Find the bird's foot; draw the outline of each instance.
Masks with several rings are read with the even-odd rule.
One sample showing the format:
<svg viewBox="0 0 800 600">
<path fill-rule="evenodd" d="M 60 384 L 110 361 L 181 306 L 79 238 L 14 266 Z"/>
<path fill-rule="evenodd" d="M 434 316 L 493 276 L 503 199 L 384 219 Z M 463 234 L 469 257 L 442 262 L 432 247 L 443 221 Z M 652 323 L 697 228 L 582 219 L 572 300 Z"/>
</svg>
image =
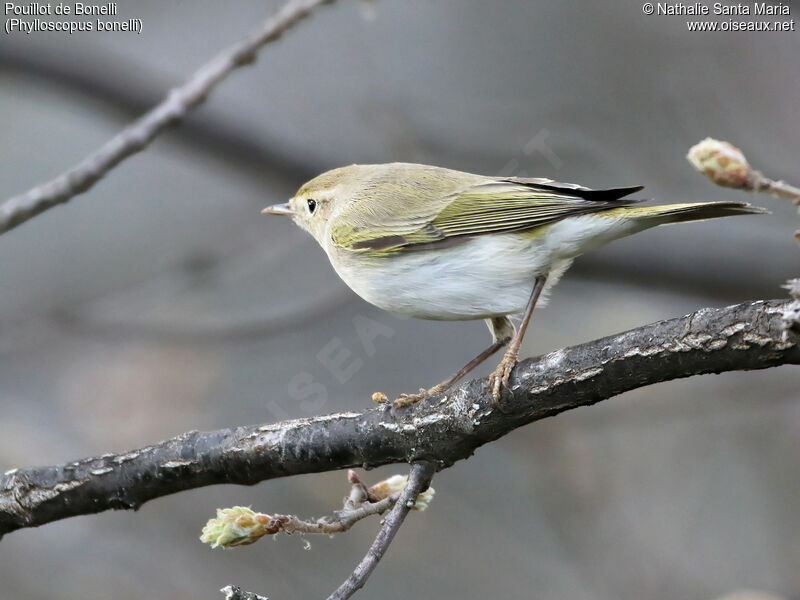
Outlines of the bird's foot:
<svg viewBox="0 0 800 600">
<path fill-rule="evenodd" d="M 511 373 L 518 362 L 516 354 L 506 353 L 501 361 L 496 368 L 491 374 L 489 378 L 489 384 L 492 395 L 494 406 L 499 407 L 503 390 L 507 390 L 510 376 Z"/>
<path fill-rule="evenodd" d="M 415 404 L 431 396 L 431 390 L 427 390 L 423 388 L 420 388 L 419 393 L 413 394 L 408 394 L 404 393 L 399 395 L 392 403 L 393 408 L 396 409 Z"/>
<path fill-rule="evenodd" d="M 391 404 L 393 409 L 397 409 L 412 405 L 443 392 L 448 388 L 440 384 L 428 389 L 420 388 L 419 393 L 411 394 L 404 393 L 399 395 Z M 389 400 L 385 393 L 380 392 L 372 393 L 372 400 L 377 403 L 384 404 L 388 404 Z"/>
</svg>

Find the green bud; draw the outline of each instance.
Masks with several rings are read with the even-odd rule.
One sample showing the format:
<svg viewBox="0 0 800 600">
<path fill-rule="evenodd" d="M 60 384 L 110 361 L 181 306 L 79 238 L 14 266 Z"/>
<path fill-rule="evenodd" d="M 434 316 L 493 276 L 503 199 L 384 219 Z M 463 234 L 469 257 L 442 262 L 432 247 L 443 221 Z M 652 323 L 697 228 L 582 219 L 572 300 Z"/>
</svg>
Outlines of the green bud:
<svg viewBox="0 0 800 600">
<path fill-rule="evenodd" d="M 241 545 L 251 544 L 264 535 L 270 533 L 276 533 L 269 528 L 270 515 L 255 512 L 247 507 L 236 506 L 231 508 L 217 509 L 216 517 L 209 520 L 203 529 L 200 539 L 203 543 L 210 544 L 212 548 L 221 547 L 225 548 Z"/>
</svg>

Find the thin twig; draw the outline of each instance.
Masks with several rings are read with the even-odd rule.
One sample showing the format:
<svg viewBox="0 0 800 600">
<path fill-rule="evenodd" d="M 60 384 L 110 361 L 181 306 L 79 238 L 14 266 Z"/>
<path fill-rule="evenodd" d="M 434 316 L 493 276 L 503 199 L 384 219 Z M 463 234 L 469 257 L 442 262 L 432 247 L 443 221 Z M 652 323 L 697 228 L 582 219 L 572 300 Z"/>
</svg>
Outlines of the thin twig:
<svg viewBox="0 0 800 600">
<path fill-rule="evenodd" d="M 365 556 L 345 582 L 333 593 L 329 596 L 328 600 L 346 600 L 363 586 L 385 553 L 414 503 L 418 495 L 428 487 L 435 471 L 435 465 L 431 462 L 424 461 L 413 464 L 408 479 L 408 483 L 392 509 L 386 517 L 380 530 Z"/>
<path fill-rule="evenodd" d="M 792 200 L 796 205 L 800 205 L 800 189 L 780 180 L 776 181 L 765 177 L 759 183 L 759 188 L 755 191 L 762 191 L 773 195 L 774 196 Z"/>
<path fill-rule="evenodd" d="M 239 506 L 223 509 L 218 509 L 216 517 L 209 520 L 203 530 L 200 540 L 214 547 L 228 548 L 251 544 L 266 536 L 280 533 L 325 534 L 330 535 L 346 532 L 357 522 L 370 516 L 383 513 L 395 504 L 400 495 L 399 491 L 375 502 L 369 502 L 365 499 L 357 505 L 351 506 L 347 504 L 343 510 L 336 511 L 333 515 L 320 518 L 316 520 L 304 520 L 294 515 L 276 514 L 272 515 L 256 512 L 249 508 Z"/>
<path fill-rule="evenodd" d="M 345 582 L 330 596 L 327 600 L 346 600 L 362 587 L 385 553 L 410 510 L 414 507 L 418 496 L 428 488 L 436 468 L 435 463 L 424 461 L 413 463 L 404 490 L 392 494 L 379 502 L 365 505 L 360 509 L 347 511 L 351 515 L 360 514 L 356 519 L 354 515 L 346 528 L 350 527 L 354 522 L 377 512 L 383 512 L 389 505 L 393 509 L 386 516 L 376 537 L 366 554 Z M 262 597 L 252 592 L 246 592 L 235 586 L 228 586 L 222 590 L 226 595 L 226 600 L 256 600 Z M 283 524 L 286 531 L 291 533 L 285 526 L 291 524 L 292 531 L 302 531 L 306 533 L 321 533 L 316 524 L 305 522 L 293 517 L 291 521 Z M 336 533 L 345 529 L 337 529 L 329 532 Z M 306 529 L 306 525 L 310 525 L 310 529 Z M 344 525 L 344 518 L 340 523 Z"/>
<path fill-rule="evenodd" d="M 81 163 L 51 180 L 10 199 L 0 206 L 0 235 L 52 207 L 66 202 L 76 195 L 89 189 L 116 165 L 126 158 L 142 150 L 169 125 L 182 119 L 191 110 L 203 102 L 218 83 L 237 68 L 251 63 L 255 60 L 257 52 L 262 46 L 279 38 L 282 34 L 321 5 L 330 3 L 336 0 L 290 0 L 257 31 L 223 51 L 193 74 L 182 86 L 172 89 L 161 103 L 119 133 Z"/>
<path fill-rule="evenodd" d="M 485 379 L 476 379 L 450 391 L 447 399 L 434 398 L 390 417 L 382 408 L 207 432 L 190 432 L 148 447 L 121 454 L 111 454 L 48 467 L 13 469 L 0 476 L 0 534 L 73 516 L 96 513 L 110 509 L 136 509 L 148 500 L 184 490 L 219 483 L 252 484 L 272 478 L 361 466 L 433 460 L 441 469 L 471 455 L 475 449 L 524 425 L 581 406 L 585 406 L 646 385 L 699 374 L 767 368 L 783 364 L 800 364 L 800 335 L 786 319 L 795 304 L 788 300 L 750 302 L 718 309 L 707 308 L 683 317 L 657 322 L 624 333 L 589 342 L 520 363 L 511 376 L 511 398 L 504 405 L 505 413 L 494 409 Z"/>
<path fill-rule="evenodd" d="M 347 531 L 357 522 L 370 516 L 383 513 L 395 504 L 400 496 L 399 492 L 395 493 L 379 501 L 372 503 L 367 502 L 354 509 L 342 511 L 332 519 L 323 519 L 313 522 L 305 521 L 291 515 L 275 515 L 273 518 L 280 522 L 280 529 L 288 533 L 296 532 L 314 534 L 314 533 L 331 534 L 341 533 Z"/>
</svg>

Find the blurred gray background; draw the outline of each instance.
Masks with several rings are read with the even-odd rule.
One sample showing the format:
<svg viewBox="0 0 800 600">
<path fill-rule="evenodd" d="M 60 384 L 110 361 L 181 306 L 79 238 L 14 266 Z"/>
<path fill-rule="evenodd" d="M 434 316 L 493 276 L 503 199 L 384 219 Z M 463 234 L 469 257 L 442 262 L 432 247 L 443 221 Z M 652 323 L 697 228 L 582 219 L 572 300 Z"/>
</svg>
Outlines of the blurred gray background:
<svg viewBox="0 0 800 600">
<path fill-rule="evenodd" d="M 693 171 L 683 156 L 691 145 L 708 135 L 731 141 L 770 176 L 799 182 L 800 33 L 688 33 L 684 17 L 645 16 L 640 2 L 592 3 L 457 0 L 383 1 L 370 5 L 343 1 L 321 10 L 228 79 L 198 112 L 117 169 L 88 193 L 0 237 L 0 469 L 45 464 L 140 446 L 192 429 L 209 429 L 368 407 L 373 390 L 394 394 L 434 384 L 485 346 L 488 337 L 483 323 L 436 323 L 397 319 L 363 303 L 340 282 L 315 242 L 286 220 L 258 215 L 262 206 L 286 200 L 301 183 L 321 170 L 354 162 L 417 161 L 478 172 L 550 177 L 597 187 L 642 184 L 657 201 L 748 200 L 744 193 L 717 188 Z M 710 599 L 748 588 L 800 599 L 800 396 L 797 369 L 700 377 L 648 388 L 525 427 L 436 477 L 437 497 L 427 513 L 412 515 L 360 598 Z M 216 486 L 149 502 L 137 513 L 103 513 L 9 534 L 0 544 L 1 599 L 217 599 L 217 589 L 232 582 L 279 599 L 323 598 L 347 576 L 372 540 L 378 521 L 363 521 L 346 535 L 309 540 L 285 536 L 229 551 L 210 551 L 196 537 L 217 506 L 250 505 L 259 511 L 322 515 L 338 507 L 348 488 L 342 472 L 264 482 L 254 487 Z M 78 162 L 223 47 L 261 23 L 279 2 L 120 1 L 120 18 L 142 18 L 143 34 L 17 34 L 0 36 L 0 199 L 14 195 Z M 523 354 L 534 355 L 696 309 L 782 295 L 781 282 L 800 273 L 793 206 L 759 196 L 772 215 L 666 227 L 618 242 L 576 262 L 529 330 Z M 327 347 L 345 348 L 355 368 L 342 382 L 317 357 Z M 361 345 L 352 319 L 371 318 L 386 328 L 374 350 Z M 314 403 L 293 398 L 290 382 L 303 372 L 325 388 Z M 369 482 L 405 469 L 401 466 L 363 474 Z"/>
</svg>

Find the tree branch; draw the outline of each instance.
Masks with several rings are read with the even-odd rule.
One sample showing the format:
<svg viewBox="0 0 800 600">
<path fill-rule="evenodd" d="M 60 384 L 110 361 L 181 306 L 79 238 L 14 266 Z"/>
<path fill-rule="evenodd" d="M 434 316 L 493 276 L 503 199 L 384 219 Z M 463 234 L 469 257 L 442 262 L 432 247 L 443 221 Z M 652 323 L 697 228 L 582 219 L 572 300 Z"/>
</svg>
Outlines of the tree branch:
<svg viewBox="0 0 800 600">
<path fill-rule="evenodd" d="M 384 520 L 383 524 L 376 537 L 365 556 L 345 582 L 329 596 L 328 600 L 346 600 L 362 587 L 385 553 L 415 502 L 419 494 L 428 488 L 436 468 L 432 462 L 423 461 L 413 464 L 408 477 L 408 482 L 396 503 Z"/>
<path fill-rule="evenodd" d="M 116 165 L 126 158 L 142 150 L 169 125 L 182 119 L 191 110 L 203 102 L 214 88 L 226 77 L 237 68 L 254 62 L 258 51 L 262 46 L 279 38 L 285 31 L 310 14 L 316 7 L 336 0 L 290 0 L 257 31 L 223 51 L 193 74 L 182 86 L 172 89 L 161 103 L 119 133 L 81 163 L 50 181 L 39 185 L 20 195 L 11 198 L 0 206 L 0 235 L 52 207 L 66 202 L 76 195 L 88 190 Z"/>
<path fill-rule="evenodd" d="M 243 590 L 237 586 L 229 585 L 219 590 L 224 594 L 225 600 L 269 600 L 267 597 L 251 592 Z"/>
<path fill-rule="evenodd" d="M 351 510 L 344 511 L 353 514 L 345 528 L 334 532 L 345 531 L 356 521 L 367 516 L 363 509 L 370 514 L 383 513 L 390 505 L 392 509 L 383 521 L 380 530 L 365 556 L 356 567 L 346 581 L 329 596 L 328 600 L 346 600 L 363 586 L 387 550 L 410 510 L 415 507 L 419 495 L 428 489 L 436 468 L 434 464 L 428 461 L 421 461 L 413 464 L 410 471 L 403 489 L 375 502 L 367 501 L 370 493 L 358 480 L 354 473 L 350 472 L 350 478 L 356 480 L 351 496 L 359 506 L 357 515 Z M 243 591 L 237 586 L 228 586 L 220 590 L 226 595 L 226 599 L 258 600 L 261 596 L 252 592 Z M 303 531 L 307 533 L 319 533 L 319 525 L 308 523 L 309 527 L 304 525 L 292 531 Z M 251 527 L 249 523 L 240 532 L 245 543 L 250 543 L 250 531 L 259 527 Z M 275 524 L 276 517 L 264 521 L 268 525 Z M 256 539 L 264 534 L 255 531 Z M 267 534 L 282 530 L 273 528 Z M 230 596 L 234 589 L 239 596 Z"/>
<path fill-rule="evenodd" d="M 226 548 L 254 543 L 265 536 L 280 533 L 291 534 L 295 533 L 332 535 L 348 531 L 356 522 L 377 514 L 381 514 L 393 507 L 400 498 L 408 482 L 408 477 L 395 475 L 368 487 L 362 482 L 354 470 L 348 470 L 348 480 L 351 484 L 350 494 L 345 498 L 343 508 L 330 515 L 310 520 L 302 519 L 294 515 L 260 513 L 248 507 L 237 506 L 217 510 L 216 517 L 209 519 L 199 539 L 213 548 L 221 547 Z M 414 509 L 424 511 L 435 494 L 434 488 L 429 488 L 412 503 Z"/>
<path fill-rule="evenodd" d="M 55 466 L 11 470 L 0 477 L 0 534 L 68 517 L 116 509 L 136 509 L 148 500 L 187 489 L 222 483 L 254 484 L 267 479 L 358 466 L 369 467 L 398 462 L 433 461 L 440 470 L 472 454 L 475 449 L 523 425 L 581 406 L 586 406 L 636 388 L 673 379 L 707 373 L 768 368 L 783 364 L 800 364 L 800 333 L 784 319 L 792 312 L 792 301 L 754 301 L 718 309 L 703 309 L 686 316 L 655 323 L 522 362 L 511 377 L 511 393 L 502 412 L 493 408 L 484 377 L 464 384 L 449 392 L 447 401 L 436 398 L 393 415 L 381 408 L 287 421 L 269 425 L 239 427 L 208 432 L 189 432 L 164 442 L 122 454 L 110 454 Z"/>
</svg>

